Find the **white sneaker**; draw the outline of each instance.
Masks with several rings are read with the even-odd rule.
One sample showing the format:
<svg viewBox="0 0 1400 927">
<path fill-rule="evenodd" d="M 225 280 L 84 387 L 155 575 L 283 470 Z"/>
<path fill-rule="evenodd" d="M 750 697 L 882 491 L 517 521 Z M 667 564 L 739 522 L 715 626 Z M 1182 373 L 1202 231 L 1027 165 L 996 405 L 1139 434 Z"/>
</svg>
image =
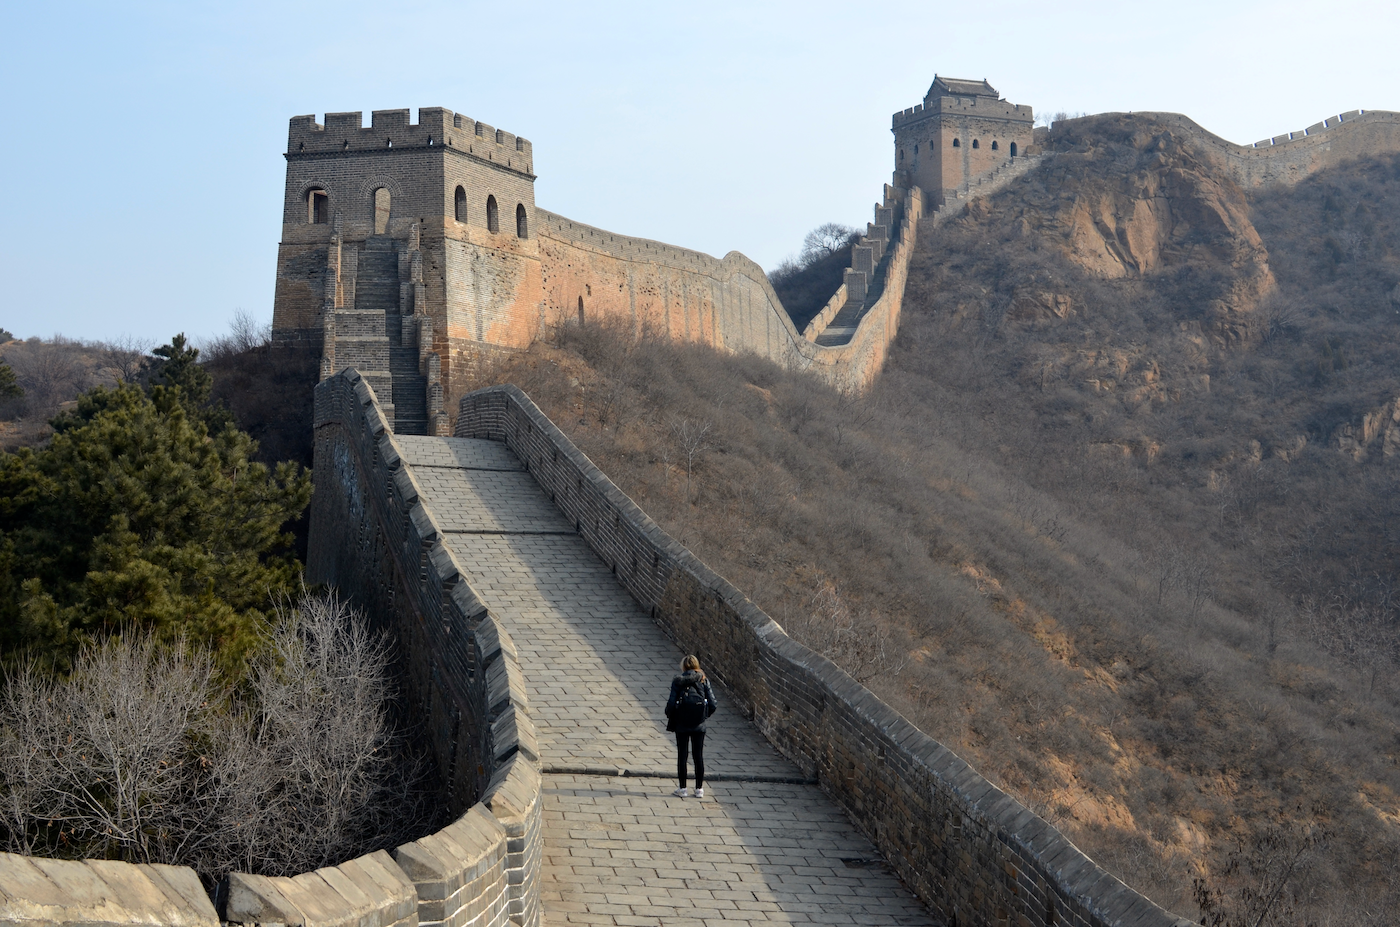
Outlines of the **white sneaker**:
<svg viewBox="0 0 1400 927">
<path fill-rule="evenodd" d="M 704 788 L 699 786 L 696 790 L 695 795 L 696 798 L 703 799 L 704 795 Z"/>
<path fill-rule="evenodd" d="M 672 794 L 677 797 L 683 798 L 688 797 L 689 793 L 688 789 L 684 787 L 675 789 Z"/>
</svg>

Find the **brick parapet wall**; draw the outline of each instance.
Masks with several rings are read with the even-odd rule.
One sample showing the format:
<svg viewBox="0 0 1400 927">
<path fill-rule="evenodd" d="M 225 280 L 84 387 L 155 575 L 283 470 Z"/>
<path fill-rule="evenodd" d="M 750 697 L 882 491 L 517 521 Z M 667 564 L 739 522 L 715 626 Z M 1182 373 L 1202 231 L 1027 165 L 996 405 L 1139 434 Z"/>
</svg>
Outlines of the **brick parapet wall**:
<svg viewBox="0 0 1400 927">
<path fill-rule="evenodd" d="M 459 816 L 450 826 L 418 841 L 295 877 L 230 876 L 228 922 L 384 927 L 424 924 L 537 927 L 541 922 L 542 808 L 538 745 L 516 647 L 464 576 L 419 488 L 368 382 L 352 369 L 319 383 L 315 393 L 316 448 L 309 581 L 331 584 L 380 622 L 396 639 L 406 696 L 424 722 L 430 747 Z"/>
<path fill-rule="evenodd" d="M 775 746 L 821 784 L 883 852 L 902 877 L 945 923 L 1162 927 L 1185 927 L 1190 923 L 1163 910 L 1096 865 L 1059 832 L 987 781 L 955 754 L 920 731 L 830 662 L 789 638 L 777 623 L 668 535 L 608 479 L 517 387 L 500 385 L 462 398 L 455 434 L 503 441 L 516 453 L 584 539 L 671 638 L 701 659 L 728 687 L 736 701 Z"/>
<path fill-rule="evenodd" d="M 1241 186 L 1249 188 L 1281 183 L 1296 183 L 1312 173 L 1347 159 L 1400 151 L 1400 113 L 1387 111 L 1363 111 L 1356 110 L 1326 119 L 1306 129 L 1287 133 L 1249 145 L 1235 144 L 1213 134 L 1182 114 L 1154 112 L 1101 114 L 1056 121 L 1046 134 L 1047 140 L 1054 140 L 1055 134 L 1082 127 L 1096 120 L 1128 116 L 1135 120 L 1180 128 L 1208 155 L 1223 165 Z"/>
</svg>

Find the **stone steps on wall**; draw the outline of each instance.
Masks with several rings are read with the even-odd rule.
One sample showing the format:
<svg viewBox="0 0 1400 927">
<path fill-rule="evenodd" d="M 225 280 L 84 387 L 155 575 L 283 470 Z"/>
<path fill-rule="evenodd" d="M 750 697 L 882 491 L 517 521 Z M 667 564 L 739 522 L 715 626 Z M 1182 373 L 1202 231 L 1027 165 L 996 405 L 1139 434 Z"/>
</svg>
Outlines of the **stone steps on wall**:
<svg viewBox="0 0 1400 927">
<path fill-rule="evenodd" d="M 396 434 L 428 434 L 427 378 L 419 370 L 417 346 L 400 343 L 390 346 L 389 367 L 393 383 L 396 411 L 394 429 Z M 397 325 L 400 317 L 396 312 L 392 317 L 391 325 Z"/>
<path fill-rule="evenodd" d="M 820 346 L 836 346 L 848 343 L 856 330 L 865 306 L 863 300 L 848 299 L 844 306 L 840 309 L 817 338 L 815 343 Z"/>
<path fill-rule="evenodd" d="M 384 236 L 375 236 L 368 239 L 355 264 L 354 308 L 337 309 L 335 349 L 337 368 L 355 367 L 375 390 L 390 426 L 394 427 L 403 396 L 396 395 L 392 353 L 398 342 L 398 313 L 399 297 L 398 256 L 393 240 Z"/>
<path fill-rule="evenodd" d="M 391 428 L 398 434 L 428 434 L 427 378 L 420 371 L 417 341 L 410 335 L 411 344 L 404 341 L 400 308 L 400 243 L 386 236 L 371 236 L 355 257 L 354 308 L 336 310 L 336 364 L 338 368 L 355 367 L 375 389 Z"/>
</svg>

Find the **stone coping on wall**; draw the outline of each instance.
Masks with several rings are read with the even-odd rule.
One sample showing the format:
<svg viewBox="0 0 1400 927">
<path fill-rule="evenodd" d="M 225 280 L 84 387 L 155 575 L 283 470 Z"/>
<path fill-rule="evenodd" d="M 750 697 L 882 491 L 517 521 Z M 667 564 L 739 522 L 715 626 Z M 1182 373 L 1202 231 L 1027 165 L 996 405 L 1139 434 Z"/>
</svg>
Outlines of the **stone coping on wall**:
<svg viewBox="0 0 1400 927">
<path fill-rule="evenodd" d="M 104 860 L 57 860 L 4 853 L 0 855 L 0 924 L 29 925 L 84 925 L 88 927 L 116 927 L 120 925 L 168 925 L 172 927 L 218 927 L 219 918 L 197 875 L 188 867 L 153 864 L 133 864 Z"/>
<path fill-rule="evenodd" d="M 922 732 L 829 661 L 788 637 L 778 624 L 658 526 L 587 458 L 517 387 L 507 385 L 480 390 L 461 399 L 456 436 L 505 441 L 622 584 L 673 640 L 712 669 L 767 738 L 827 791 L 873 841 L 908 885 L 947 923 L 1145 927 L 1185 927 L 1191 922 L 1167 912 L 1098 866 L 1053 827 L 986 780 L 950 750 Z"/>
</svg>

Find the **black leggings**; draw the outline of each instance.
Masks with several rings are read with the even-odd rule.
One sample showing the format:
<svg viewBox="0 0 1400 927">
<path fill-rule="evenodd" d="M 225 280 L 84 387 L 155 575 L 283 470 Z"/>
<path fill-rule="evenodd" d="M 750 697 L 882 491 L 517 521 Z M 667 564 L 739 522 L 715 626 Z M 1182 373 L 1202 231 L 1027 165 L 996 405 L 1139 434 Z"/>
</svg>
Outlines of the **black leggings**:
<svg viewBox="0 0 1400 927">
<path fill-rule="evenodd" d="M 676 732 L 676 738 L 678 750 L 677 773 L 680 787 L 685 789 L 687 782 L 687 749 L 689 745 L 693 749 L 696 788 L 703 788 L 704 778 L 703 751 L 705 735 L 705 731 L 691 731 L 689 732 Z"/>
</svg>

